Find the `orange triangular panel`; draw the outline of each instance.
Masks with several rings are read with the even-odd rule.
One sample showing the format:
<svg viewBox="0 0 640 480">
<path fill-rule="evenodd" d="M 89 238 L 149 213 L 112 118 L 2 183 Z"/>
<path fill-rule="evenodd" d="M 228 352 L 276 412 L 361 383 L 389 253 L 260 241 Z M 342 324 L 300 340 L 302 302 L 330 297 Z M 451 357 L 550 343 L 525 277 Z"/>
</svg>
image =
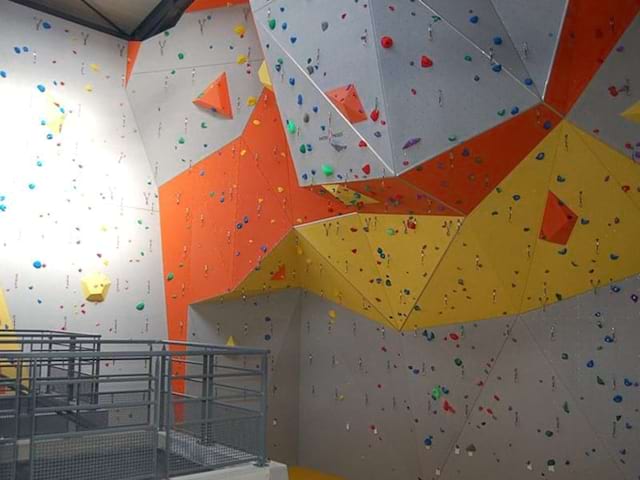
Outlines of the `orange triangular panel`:
<svg viewBox="0 0 640 480">
<path fill-rule="evenodd" d="M 129 41 L 128 44 L 127 57 L 127 61 L 125 79 L 125 86 L 127 85 L 131 75 L 137 59 L 142 42 L 138 41 Z"/>
<path fill-rule="evenodd" d="M 569 3 L 545 97 L 546 102 L 563 114 L 567 113 L 605 60 L 612 49 L 640 10 L 640 2 L 636 0 L 603 1 L 599 0 L 573 0 Z"/>
<path fill-rule="evenodd" d="M 548 192 L 547 202 L 545 208 L 543 220 L 539 237 L 544 240 L 563 245 L 567 244 L 577 221 L 577 215 L 552 192 Z"/>
<path fill-rule="evenodd" d="M 559 121 L 559 117 L 545 106 L 539 105 L 473 138 L 402 174 L 401 178 L 426 193 L 460 212 L 470 213 L 552 130 Z"/>
<path fill-rule="evenodd" d="M 367 116 L 354 84 L 349 84 L 349 85 L 337 88 L 328 92 L 327 95 L 329 98 L 338 109 L 352 124 L 367 120 Z"/>
<path fill-rule="evenodd" d="M 281 264 L 278 268 L 278 270 L 271 276 L 271 280 L 278 281 L 286 280 L 286 266 L 285 264 Z"/>
<path fill-rule="evenodd" d="M 220 115 L 232 119 L 233 115 L 226 73 L 225 71 L 205 89 L 193 102 L 196 105 L 204 109 L 212 110 Z"/>
</svg>

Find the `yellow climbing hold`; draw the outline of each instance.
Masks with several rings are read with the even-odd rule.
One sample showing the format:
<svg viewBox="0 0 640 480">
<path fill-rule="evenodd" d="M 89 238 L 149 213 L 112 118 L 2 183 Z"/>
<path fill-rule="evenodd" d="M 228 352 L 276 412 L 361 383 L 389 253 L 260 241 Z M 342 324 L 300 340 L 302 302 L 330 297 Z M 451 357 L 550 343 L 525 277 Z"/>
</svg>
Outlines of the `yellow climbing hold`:
<svg viewBox="0 0 640 480">
<path fill-rule="evenodd" d="M 94 302 L 102 302 L 106 299 L 111 283 L 110 279 L 104 273 L 95 273 L 86 276 L 81 279 L 81 285 L 84 297 L 87 301 Z"/>
<path fill-rule="evenodd" d="M 95 72 L 99 72 L 100 70 L 100 65 L 98 64 L 93 63 L 89 66 L 91 70 Z"/>
<path fill-rule="evenodd" d="M 259 79 L 263 86 L 269 89 L 269 90 L 273 90 L 273 86 L 269 72 L 268 67 L 265 61 L 263 61 L 259 69 L 258 73 Z"/>
<path fill-rule="evenodd" d="M 93 86 L 91 84 L 87 84 L 84 86 L 84 90 L 89 93 L 93 92 Z"/>
<path fill-rule="evenodd" d="M 253 96 L 249 96 L 246 102 L 247 106 L 255 106 L 257 102 L 257 98 Z"/>
<path fill-rule="evenodd" d="M 337 312 L 335 310 L 331 309 L 332 310 L 329 310 L 328 314 L 331 319 L 335 319 L 337 316 Z"/>
<path fill-rule="evenodd" d="M 241 24 L 237 24 L 234 28 L 234 33 L 239 36 L 241 37 L 244 36 L 245 32 L 246 32 L 246 28 L 245 26 Z"/>
<path fill-rule="evenodd" d="M 636 103 L 622 113 L 621 115 L 627 119 L 633 122 L 640 123 L 640 101 L 637 101 Z"/>
<path fill-rule="evenodd" d="M 226 346 L 233 347 L 234 347 L 237 345 L 235 340 L 233 336 L 229 336 L 229 337 L 226 343 Z"/>
<path fill-rule="evenodd" d="M 243 64 L 247 63 L 248 59 L 247 55 L 241 54 L 237 56 L 236 60 L 237 64 Z"/>
</svg>

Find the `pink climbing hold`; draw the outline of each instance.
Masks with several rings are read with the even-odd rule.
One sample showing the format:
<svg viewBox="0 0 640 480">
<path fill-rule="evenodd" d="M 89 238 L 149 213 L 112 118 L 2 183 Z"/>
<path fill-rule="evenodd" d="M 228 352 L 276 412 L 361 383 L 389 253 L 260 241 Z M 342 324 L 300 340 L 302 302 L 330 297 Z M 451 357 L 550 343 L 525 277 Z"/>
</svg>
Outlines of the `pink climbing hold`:
<svg viewBox="0 0 640 480">
<path fill-rule="evenodd" d="M 392 47 L 393 45 L 393 39 L 389 36 L 383 36 L 381 39 L 381 44 L 383 48 L 388 49 Z"/>
</svg>

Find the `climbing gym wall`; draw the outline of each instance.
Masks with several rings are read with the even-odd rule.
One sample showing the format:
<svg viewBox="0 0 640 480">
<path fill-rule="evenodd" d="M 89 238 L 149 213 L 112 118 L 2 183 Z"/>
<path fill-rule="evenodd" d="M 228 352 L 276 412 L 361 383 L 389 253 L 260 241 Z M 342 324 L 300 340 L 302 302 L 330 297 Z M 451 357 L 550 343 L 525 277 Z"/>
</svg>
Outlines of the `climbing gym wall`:
<svg viewBox="0 0 640 480">
<path fill-rule="evenodd" d="M 2 154 L 0 161 L 0 283 L 6 302 L 0 301 L 0 317 L 3 327 L 15 325 L 18 329 L 64 329 L 102 334 L 107 337 L 166 337 L 157 187 L 123 85 L 127 63 L 127 43 L 105 35 L 9 2 L 0 2 L 0 94 L 5 112 L 0 119 Z"/>
<path fill-rule="evenodd" d="M 169 337 L 271 348 L 270 445 L 272 456 L 353 479 L 472 478 L 479 472 L 500 479 L 531 475 L 562 478 L 636 478 L 640 472 L 633 455 L 640 445 L 636 432 L 638 368 L 633 361 L 640 257 L 633 240 L 640 236 L 640 133 L 638 106 L 640 2 L 633 0 L 460 1 L 430 0 L 375 1 L 265 0 L 226 2 L 196 1 L 174 29 L 128 48 L 127 89 L 159 189 Z"/>
</svg>

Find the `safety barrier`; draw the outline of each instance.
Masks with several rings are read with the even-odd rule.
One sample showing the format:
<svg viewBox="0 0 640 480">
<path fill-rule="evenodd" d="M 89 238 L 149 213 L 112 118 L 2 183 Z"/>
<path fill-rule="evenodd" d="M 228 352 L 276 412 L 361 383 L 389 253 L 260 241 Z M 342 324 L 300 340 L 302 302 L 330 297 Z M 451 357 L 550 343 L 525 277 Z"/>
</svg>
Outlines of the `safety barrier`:
<svg viewBox="0 0 640 480">
<path fill-rule="evenodd" d="M 10 480 L 111 480 L 164 479 L 249 462 L 266 465 L 267 378 L 268 352 L 264 350 L 167 341 L 127 340 L 103 340 L 99 336 L 62 332 L 23 331 L 0 331 L 0 478 Z"/>
</svg>

